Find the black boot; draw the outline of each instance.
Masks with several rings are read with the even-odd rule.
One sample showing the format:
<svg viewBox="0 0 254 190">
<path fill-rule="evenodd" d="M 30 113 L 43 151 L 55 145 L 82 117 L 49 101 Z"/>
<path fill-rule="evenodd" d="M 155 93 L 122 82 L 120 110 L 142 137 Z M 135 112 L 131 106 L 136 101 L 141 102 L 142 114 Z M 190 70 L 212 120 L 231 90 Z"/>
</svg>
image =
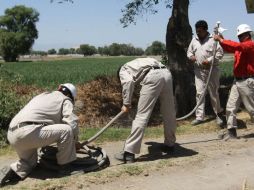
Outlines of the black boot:
<svg viewBox="0 0 254 190">
<path fill-rule="evenodd" d="M 21 177 L 16 174 L 9 166 L 5 167 L 0 170 L 0 187 L 5 185 L 10 182 L 17 182 L 21 180 Z"/>
<path fill-rule="evenodd" d="M 162 152 L 169 154 L 170 154 L 174 153 L 175 149 L 175 148 L 174 144 L 173 146 L 170 146 L 163 144 L 160 148 Z"/>
<path fill-rule="evenodd" d="M 218 126 L 219 127 L 222 129 L 225 128 L 226 123 L 226 119 L 224 115 L 223 116 L 223 112 L 219 112 L 221 113 L 218 113 L 216 119 L 216 123 Z"/>
<path fill-rule="evenodd" d="M 135 154 L 124 151 L 125 152 L 121 152 L 117 154 L 115 154 L 115 158 L 118 160 L 123 161 L 125 163 L 131 163 L 135 162 Z"/>
<path fill-rule="evenodd" d="M 237 135 L 236 128 L 230 128 L 230 130 L 229 128 L 225 137 L 225 139 L 226 141 L 230 139 L 237 139 Z"/>
<path fill-rule="evenodd" d="M 230 137 L 235 138 L 237 138 L 237 135 L 236 128 L 230 128 L 232 129 L 228 129 L 228 133 Z"/>
</svg>

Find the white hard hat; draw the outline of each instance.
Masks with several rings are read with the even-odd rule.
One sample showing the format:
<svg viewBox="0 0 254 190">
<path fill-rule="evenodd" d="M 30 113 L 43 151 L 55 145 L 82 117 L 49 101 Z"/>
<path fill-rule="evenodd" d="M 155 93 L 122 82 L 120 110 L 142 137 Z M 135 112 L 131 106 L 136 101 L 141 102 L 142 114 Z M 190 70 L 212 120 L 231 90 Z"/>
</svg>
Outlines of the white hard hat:
<svg viewBox="0 0 254 190">
<path fill-rule="evenodd" d="M 77 94 L 77 91 L 75 86 L 73 84 L 69 83 L 64 83 L 66 84 L 62 84 L 59 86 L 65 87 L 69 90 L 73 98 L 74 100 Z"/>
<path fill-rule="evenodd" d="M 246 24 L 242 24 L 238 26 L 237 29 L 237 36 L 238 36 L 246 32 L 252 32 L 252 30 L 250 26 Z"/>
</svg>

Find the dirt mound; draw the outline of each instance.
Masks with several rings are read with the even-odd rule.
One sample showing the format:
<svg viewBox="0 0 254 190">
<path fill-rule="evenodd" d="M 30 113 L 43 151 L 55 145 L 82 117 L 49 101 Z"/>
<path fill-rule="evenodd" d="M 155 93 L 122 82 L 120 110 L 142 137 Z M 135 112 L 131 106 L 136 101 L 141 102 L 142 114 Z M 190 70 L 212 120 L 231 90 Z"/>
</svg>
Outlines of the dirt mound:
<svg viewBox="0 0 254 190">
<path fill-rule="evenodd" d="M 119 81 L 116 77 L 104 76 L 99 76 L 94 80 L 88 83 L 83 84 L 78 86 L 78 95 L 79 103 L 82 108 L 78 109 L 78 115 L 80 120 L 80 126 L 86 126 L 95 127 L 109 122 L 109 120 L 120 112 L 122 104 L 122 89 L 121 85 Z M 135 89 L 132 100 L 132 108 L 129 114 L 124 117 L 122 117 L 120 123 L 124 125 L 130 125 L 131 121 L 135 116 L 137 104 L 139 96 L 139 90 L 140 86 L 136 86 Z M 159 107 L 158 103 L 157 103 L 151 117 L 149 124 L 154 125 L 161 123 L 161 118 L 158 113 L 159 111 Z M 157 116 L 153 117 L 154 113 Z"/>
<path fill-rule="evenodd" d="M 121 90 L 121 86 L 117 78 L 110 77 L 106 76 L 101 76 L 92 81 L 78 86 L 78 98 L 82 103 L 83 105 L 78 114 L 80 119 L 80 126 L 89 125 L 96 125 L 101 124 L 107 122 L 109 117 L 116 115 L 120 111 L 122 103 Z"/>
</svg>

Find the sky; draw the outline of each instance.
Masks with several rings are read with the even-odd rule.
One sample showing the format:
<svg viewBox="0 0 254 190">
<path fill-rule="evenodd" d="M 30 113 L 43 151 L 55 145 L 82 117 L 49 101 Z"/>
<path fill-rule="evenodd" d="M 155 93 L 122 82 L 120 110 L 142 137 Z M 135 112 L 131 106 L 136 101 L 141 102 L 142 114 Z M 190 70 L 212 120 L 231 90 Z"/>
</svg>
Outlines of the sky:
<svg viewBox="0 0 254 190">
<path fill-rule="evenodd" d="M 165 43 L 166 28 L 168 20 L 171 15 L 172 10 L 166 7 L 163 0 L 161 2 L 157 8 L 159 12 L 155 15 L 146 14 L 137 18 L 137 23 L 126 28 L 119 22 L 122 15 L 121 9 L 131 0 L 74 0 L 74 3 L 66 3 L 58 4 L 57 0 L 53 3 L 48 0 L 0 0 L 0 16 L 4 15 L 4 11 L 8 8 L 12 8 L 16 5 L 24 5 L 27 7 L 31 7 L 38 11 L 40 15 L 38 23 L 36 24 L 39 35 L 33 46 L 33 50 L 39 50 L 46 51 L 53 48 L 57 50 L 60 48 L 70 48 L 77 47 L 81 44 L 89 44 L 98 47 L 109 45 L 113 43 L 122 43 L 131 44 L 136 47 L 146 48 L 156 40 Z M 201 19 L 208 21 L 209 29 L 211 33 L 217 21 L 220 21 L 222 27 L 228 29 L 223 35 L 228 39 L 237 40 L 236 35 L 236 29 L 239 24 L 249 24 L 254 30 L 254 14 L 247 14 L 245 0 L 190 0 L 189 13 L 189 22 L 193 29 L 196 22 Z"/>
</svg>

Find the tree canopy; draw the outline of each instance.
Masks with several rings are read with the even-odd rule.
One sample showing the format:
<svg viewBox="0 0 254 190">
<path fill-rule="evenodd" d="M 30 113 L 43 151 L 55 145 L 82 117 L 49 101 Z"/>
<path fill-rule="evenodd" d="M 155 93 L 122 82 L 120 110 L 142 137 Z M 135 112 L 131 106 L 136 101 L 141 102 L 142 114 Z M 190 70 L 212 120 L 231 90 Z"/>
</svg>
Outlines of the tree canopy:
<svg viewBox="0 0 254 190">
<path fill-rule="evenodd" d="M 155 8 L 162 0 L 134 0 L 129 3 L 125 5 L 125 8 L 121 10 L 123 14 L 123 16 L 120 20 L 124 27 L 126 27 L 130 24 L 136 24 L 136 20 L 138 16 L 143 16 L 144 13 L 156 14 L 159 11 Z M 174 0 L 163 0 L 163 1 L 168 9 L 172 7 L 172 1 Z"/>
<path fill-rule="evenodd" d="M 20 54 L 24 54 L 28 52 L 31 48 L 34 42 L 34 40 L 38 38 L 38 32 L 36 28 L 36 23 L 39 19 L 39 13 L 35 9 L 26 7 L 21 5 L 5 10 L 5 15 L 0 17 L 0 53 L 5 61 L 15 61 Z"/>
</svg>

